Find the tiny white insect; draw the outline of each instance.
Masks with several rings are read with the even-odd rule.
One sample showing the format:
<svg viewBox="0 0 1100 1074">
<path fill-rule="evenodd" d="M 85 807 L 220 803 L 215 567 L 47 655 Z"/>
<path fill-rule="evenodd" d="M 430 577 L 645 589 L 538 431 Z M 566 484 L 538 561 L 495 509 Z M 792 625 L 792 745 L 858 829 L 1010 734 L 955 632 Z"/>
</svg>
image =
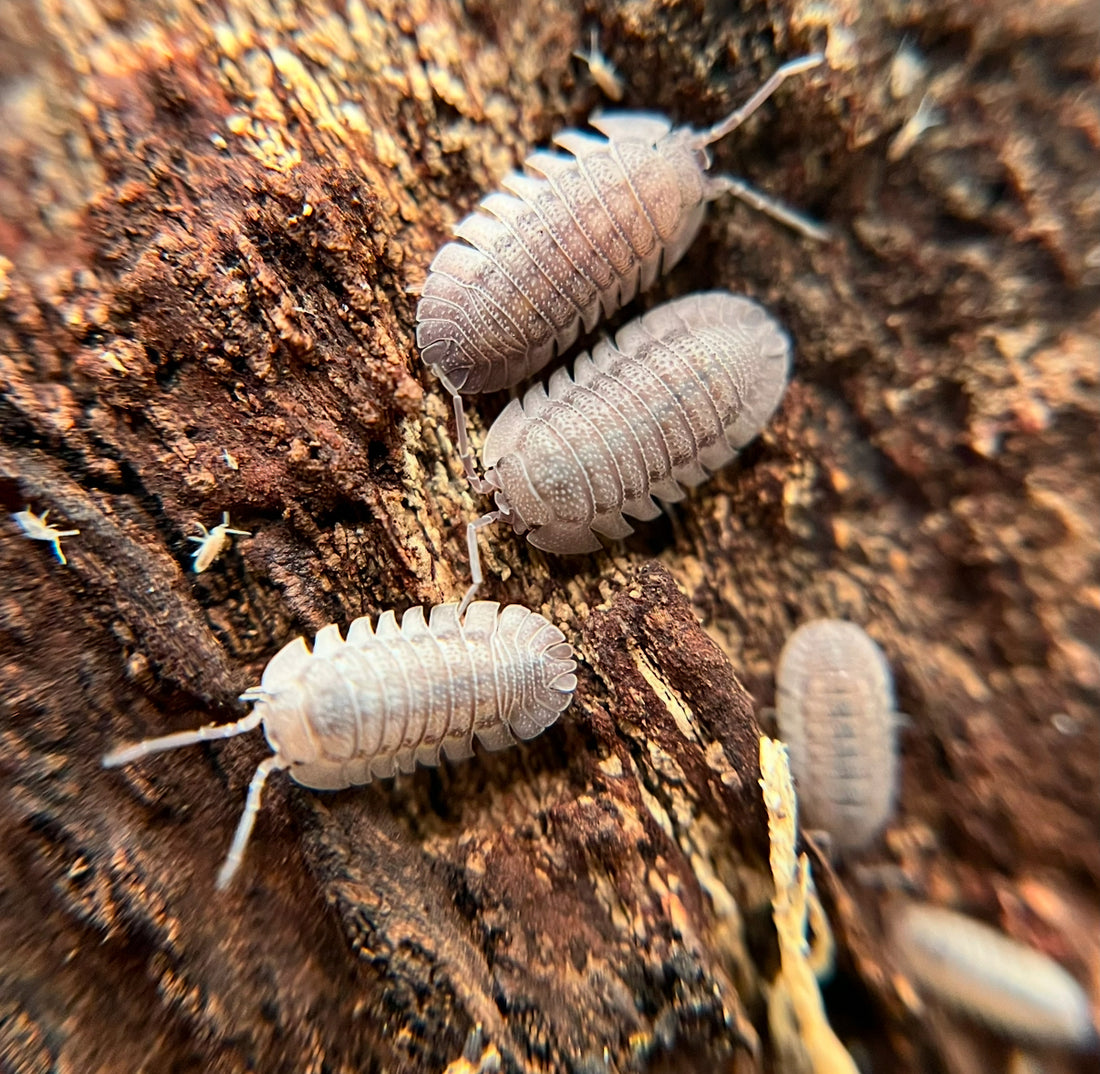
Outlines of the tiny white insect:
<svg viewBox="0 0 1100 1074">
<path fill-rule="evenodd" d="M 40 516 L 36 515 L 28 506 L 25 510 L 12 515 L 13 520 L 19 525 L 27 538 L 44 541 L 52 543 L 56 557 L 62 565 L 67 565 L 67 560 L 61 548 L 60 542 L 61 538 L 79 534 L 79 529 L 65 530 L 59 530 L 47 524 L 48 509 Z"/>
<path fill-rule="evenodd" d="M 1014 940 L 990 926 L 946 908 L 906 903 L 891 913 L 891 940 L 900 965 L 919 987 L 929 995 L 1014 1040 L 1093 1051 L 1100 1042 L 1091 1014 L 1089 998 L 1079 984 L 1064 968 L 1045 955 Z"/>
<path fill-rule="evenodd" d="M 201 522 L 195 523 L 202 532 L 202 537 L 188 537 L 188 540 L 199 544 L 199 548 L 193 554 L 193 569 L 195 573 L 201 573 L 207 570 L 226 549 L 231 540 L 229 535 L 252 536 L 251 532 L 229 528 L 229 512 L 223 512 L 223 521 L 208 531 Z"/>
<path fill-rule="evenodd" d="M 315 789 L 336 790 L 413 770 L 417 764 L 437 766 L 442 751 L 451 761 L 471 757 L 474 736 L 491 751 L 540 734 L 568 707 L 577 684 L 572 649 L 561 631 L 541 615 L 519 605 L 475 602 L 461 619 L 458 604 L 434 606 L 426 623 L 422 606 L 407 610 L 399 627 L 393 611 L 384 612 L 373 629 L 369 618 L 355 619 L 344 639 L 336 625 L 325 626 L 316 636 L 312 653 L 301 636 L 288 644 L 265 667 L 261 683 L 240 696 L 256 704 L 251 714 L 235 723 L 166 735 L 118 748 L 102 758 L 105 767 L 123 766 L 157 752 L 242 734 L 261 726 L 273 753 L 255 771 L 233 842 L 217 879 L 218 889 L 226 887 L 239 866 L 258 811 L 263 786 L 270 773 L 285 768 L 296 783 Z"/>
<path fill-rule="evenodd" d="M 944 113 L 926 95 L 921 100 L 915 112 L 894 137 L 887 149 L 887 159 L 891 162 L 896 162 L 904 157 L 927 130 L 942 125 L 945 121 Z"/>
<path fill-rule="evenodd" d="M 858 625 L 841 620 L 821 619 L 802 624 L 789 638 L 782 651 L 776 671 L 776 714 L 781 737 L 788 745 L 800 803 L 808 822 L 827 831 L 833 844 L 840 852 L 859 850 L 871 842 L 893 814 L 897 785 L 897 717 L 892 672 L 882 651 Z"/>
<path fill-rule="evenodd" d="M 234 471 L 239 471 L 239 463 L 235 456 L 230 453 L 227 448 L 223 447 L 222 452 L 224 464 L 231 470 Z"/>
<path fill-rule="evenodd" d="M 622 99 L 624 91 L 622 79 L 615 67 L 603 54 L 598 45 L 598 30 L 593 28 L 591 32 L 589 52 L 574 51 L 572 55 L 587 65 L 593 80 L 599 88 L 607 97 L 616 102 Z"/>
</svg>

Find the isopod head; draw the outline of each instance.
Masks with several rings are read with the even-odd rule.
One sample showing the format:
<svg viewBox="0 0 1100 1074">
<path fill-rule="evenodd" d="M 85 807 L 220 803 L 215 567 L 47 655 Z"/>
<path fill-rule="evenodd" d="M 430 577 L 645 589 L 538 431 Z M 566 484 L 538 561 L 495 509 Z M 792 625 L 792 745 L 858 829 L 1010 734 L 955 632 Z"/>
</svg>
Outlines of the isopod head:
<svg viewBox="0 0 1100 1074">
<path fill-rule="evenodd" d="M 308 683 L 304 680 L 317 665 L 304 638 L 298 637 L 283 647 L 265 667 L 260 685 L 242 696 L 246 700 L 255 700 L 263 716 L 262 726 L 266 740 L 275 754 L 291 762 L 290 775 L 295 778 L 295 766 L 307 766 L 322 760 L 319 744 L 324 739 L 316 733 L 319 712 L 330 711 L 325 709 L 327 681 Z"/>
</svg>

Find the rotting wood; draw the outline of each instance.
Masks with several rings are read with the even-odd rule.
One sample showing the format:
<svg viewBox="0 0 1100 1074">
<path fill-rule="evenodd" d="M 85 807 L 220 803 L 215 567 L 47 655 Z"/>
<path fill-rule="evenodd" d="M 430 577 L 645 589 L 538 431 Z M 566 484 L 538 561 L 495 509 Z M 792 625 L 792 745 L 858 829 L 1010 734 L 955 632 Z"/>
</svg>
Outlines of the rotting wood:
<svg viewBox="0 0 1100 1074">
<path fill-rule="evenodd" d="M 907 711 L 900 818 L 864 865 L 895 865 L 912 882 L 1063 958 L 1079 980 L 1100 975 L 1099 725 L 1100 375 L 1097 10 L 1094 3 L 925 4 L 741 5 L 736 20 L 704 2 L 504 6 L 444 0 L 202 4 L 7 0 L 0 16 L 0 508 L 47 510 L 81 534 L 66 545 L 67 567 L 0 517 L 0 825 L 0 1063 L 16 1070 L 432 1070 L 499 1052 L 506 1070 L 762 1070 L 769 1054 L 761 987 L 776 971 L 751 705 L 697 617 L 763 705 L 783 640 L 800 621 L 825 614 L 878 624 Z M 745 456 L 623 547 L 586 559 L 545 559 L 505 532 L 488 541 L 486 596 L 543 610 L 578 642 L 587 667 L 571 716 L 528 749 L 337 796 L 273 786 L 238 891 L 213 900 L 211 884 L 261 747 L 238 743 L 118 775 L 97 764 L 115 742 L 242 715 L 236 696 L 289 637 L 384 609 L 458 598 L 468 580 L 462 529 L 485 505 L 463 487 L 444 394 L 413 353 L 414 285 L 451 227 L 527 153 L 601 102 L 570 56 L 598 22 L 602 47 L 626 80 L 624 103 L 700 126 L 722 115 L 782 59 L 824 47 L 832 66 L 788 90 L 795 97 L 716 148 L 717 163 L 830 224 L 837 239 L 818 248 L 731 203 L 714 206 L 697 244 L 648 302 L 718 286 L 748 293 L 780 317 L 796 343 L 795 381 L 776 420 Z M 838 939 L 839 977 L 830 994 L 835 1027 L 884 1069 L 914 1072 L 976 1050 L 987 1069 L 1004 1065 L 996 1043 L 913 1013 L 882 944 L 875 888 L 813 863 Z M 198 580 L 188 572 L 192 523 L 225 512 L 249 532 Z M 472 404 L 476 440 L 504 403 L 499 397 Z M 923 106 L 941 121 L 914 136 L 910 122 Z"/>
</svg>

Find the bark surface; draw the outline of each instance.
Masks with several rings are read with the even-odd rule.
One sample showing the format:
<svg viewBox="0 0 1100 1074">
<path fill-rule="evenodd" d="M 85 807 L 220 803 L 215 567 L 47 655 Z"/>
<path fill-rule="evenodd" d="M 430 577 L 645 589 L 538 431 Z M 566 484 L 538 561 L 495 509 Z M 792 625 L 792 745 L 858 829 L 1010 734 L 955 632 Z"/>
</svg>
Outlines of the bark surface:
<svg viewBox="0 0 1100 1074">
<path fill-rule="evenodd" d="M 29 506 L 65 530 L 68 566 L 0 518 L 0 1068 L 23 1072 L 236 1071 L 609 1071 L 776 1070 L 763 999 L 778 967 L 756 739 L 783 639 L 805 619 L 828 614 L 858 621 L 886 648 L 907 714 L 899 814 L 883 841 L 856 861 L 814 865 L 839 946 L 828 1011 L 842 1040 L 882 1071 L 1004 1069 L 1007 1045 L 911 996 L 882 937 L 897 885 L 980 916 L 1057 957 L 1082 981 L 1100 980 L 1100 264 L 1100 11 L 1094 2 L 603 3 L 346 0 L 6 0 L 0 12 L 0 506 L 6 516 Z M 220 898 L 212 885 L 264 745 L 258 735 L 104 772 L 98 759 L 117 742 L 240 718 L 238 697 L 287 639 L 387 609 L 458 599 L 468 580 L 463 526 L 487 508 L 463 484 L 447 397 L 417 361 L 413 287 L 453 224 L 529 152 L 606 103 L 573 53 L 594 28 L 627 87 L 623 104 L 703 127 L 736 106 L 784 59 L 822 48 L 831 66 L 794 81 L 740 132 L 715 147 L 716 163 L 827 223 L 834 239 L 815 245 L 730 201 L 716 203 L 686 259 L 631 311 L 707 286 L 756 296 L 786 323 L 796 344 L 795 382 L 765 435 L 667 517 L 596 557 L 545 558 L 500 526 L 485 531 L 486 597 L 538 608 L 570 634 L 583 661 L 576 701 L 563 720 L 527 746 L 354 791 L 321 795 L 273 778 L 240 876 Z M 226 512 L 245 531 L 206 574 L 191 574 L 189 537 Z M 477 443 L 505 398 L 471 404 Z"/>
</svg>

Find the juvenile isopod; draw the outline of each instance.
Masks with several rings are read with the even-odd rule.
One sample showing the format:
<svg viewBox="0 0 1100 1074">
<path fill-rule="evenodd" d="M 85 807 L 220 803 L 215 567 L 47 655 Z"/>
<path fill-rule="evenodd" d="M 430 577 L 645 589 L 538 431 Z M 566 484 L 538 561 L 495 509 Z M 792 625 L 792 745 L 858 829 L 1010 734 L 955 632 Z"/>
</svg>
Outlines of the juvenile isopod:
<svg viewBox="0 0 1100 1074">
<path fill-rule="evenodd" d="M 740 108 L 706 131 L 676 128 L 659 113 L 611 112 L 590 119 L 591 126 L 605 137 L 573 130 L 562 131 L 553 141 L 568 154 L 539 150 L 525 160 L 525 173 L 512 172 L 503 182 L 504 192 L 491 193 L 454 230 L 459 241 L 446 242 L 431 264 L 417 308 L 417 343 L 423 358 L 453 395 L 486 392 L 517 384 L 536 373 L 573 343 L 582 327 L 591 332 L 601 315 L 609 316 L 679 261 L 699 230 L 707 204 L 728 191 L 809 236 L 824 238 L 823 229 L 732 177 L 708 175 L 710 145 L 736 128 L 789 77 L 820 65 L 824 57 L 814 54 L 782 65 Z"/>
<path fill-rule="evenodd" d="M 823 619 L 802 624 L 790 637 L 782 650 L 776 674 L 776 715 L 781 738 L 788 744 L 801 807 L 808 824 L 828 831 L 833 846 L 841 852 L 858 850 L 869 844 L 889 820 L 895 807 L 898 761 L 896 730 L 898 722 L 892 674 L 883 652 L 858 625 L 841 620 Z"/>
<path fill-rule="evenodd" d="M 1098 1038 L 1086 993 L 1072 976 L 1052 959 L 987 925 L 951 910 L 928 905 L 902 904 L 891 917 L 891 939 L 899 964 L 924 993 L 1016 1041 L 1088 1050 L 1097 1048 Z"/>
<path fill-rule="evenodd" d="M 399 627 L 392 610 L 381 615 L 374 630 L 366 617 L 353 620 L 345 639 L 334 624 L 317 633 L 312 653 L 301 636 L 288 644 L 267 664 L 260 684 L 241 695 L 242 700 L 256 703 L 252 713 L 235 723 L 166 735 L 118 748 L 102 758 L 106 767 L 125 765 L 157 752 L 242 734 L 261 726 L 274 754 L 260 763 L 251 781 L 244 810 L 217 882 L 218 889 L 226 887 L 239 867 L 259 808 L 262 789 L 269 774 L 284 768 L 301 785 L 317 789 L 340 789 L 414 770 L 415 764 L 438 765 L 441 751 L 452 761 L 471 756 L 474 735 L 490 751 L 539 735 L 568 707 L 577 683 L 572 650 L 561 631 L 541 615 L 520 606 L 475 601 L 461 618 L 458 604 L 433 606 L 427 623 L 421 606 L 407 610 Z"/>
<path fill-rule="evenodd" d="M 223 512 L 222 522 L 209 531 L 201 522 L 195 522 L 202 534 L 201 538 L 192 536 L 187 539 L 200 545 L 193 554 L 193 571 L 198 574 L 206 571 L 223 554 L 230 542 L 230 535 L 251 536 L 250 532 L 229 528 L 229 512 Z"/>
<path fill-rule="evenodd" d="M 610 99 L 617 102 L 622 99 L 624 91 L 621 77 L 615 67 L 600 50 L 598 42 L 598 32 L 594 27 L 591 32 L 590 45 L 588 52 L 574 51 L 573 56 L 586 64 L 593 80 L 602 92 Z"/>
<path fill-rule="evenodd" d="M 39 516 L 28 507 L 23 511 L 17 512 L 12 515 L 13 520 L 18 524 L 27 538 L 37 540 L 51 542 L 56 557 L 62 565 L 67 565 L 67 560 L 61 548 L 61 538 L 78 535 L 80 531 L 76 529 L 68 530 L 60 530 L 47 524 L 49 509 Z"/>
<path fill-rule="evenodd" d="M 777 407 L 787 384 L 791 353 L 790 339 L 762 307 L 749 299 L 724 292 L 704 292 L 666 303 L 622 327 L 613 342 L 605 338 L 576 360 L 572 380 L 565 368 L 554 372 L 547 387 L 537 384 L 507 406 L 491 426 L 482 451 L 484 477 L 476 474 L 460 425 L 460 441 L 472 487 L 495 498 L 496 509 L 469 525 L 468 534 L 474 589 L 482 580 L 475 531 L 497 519 L 508 522 L 534 546 L 554 553 L 586 553 L 601 548 L 596 533 L 619 539 L 633 532 L 624 515 L 648 521 L 660 513 L 654 498 L 673 503 L 727 462 L 762 429 Z"/>
</svg>

